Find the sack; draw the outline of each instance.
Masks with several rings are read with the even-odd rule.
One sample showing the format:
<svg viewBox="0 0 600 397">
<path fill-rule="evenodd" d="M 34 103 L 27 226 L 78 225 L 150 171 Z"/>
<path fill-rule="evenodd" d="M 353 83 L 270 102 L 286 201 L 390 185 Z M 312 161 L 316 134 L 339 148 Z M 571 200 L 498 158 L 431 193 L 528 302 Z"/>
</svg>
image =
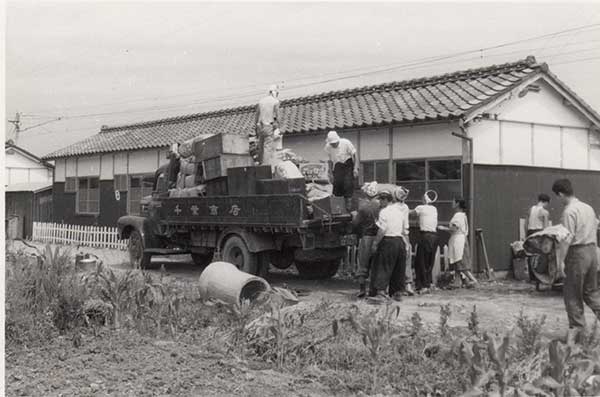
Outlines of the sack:
<svg viewBox="0 0 600 397">
<path fill-rule="evenodd" d="M 313 201 L 328 197 L 332 195 L 333 185 L 329 184 L 308 183 L 306 186 L 307 196 L 308 200 L 312 202 Z"/>
<path fill-rule="evenodd" d="M 178 151 L 180 156 L 183 158 L 185 158 L 189 157 L 193 155 L 193 149 L 194 139 L 190 139 L 190 140 L 185 141 L 179 145 Z"/>
<path fill-rule="evenodd" d="M 184 179 L 184 187 L 187 188 L 191 188 L 195 186 L 196 186 L 195 179 L 195 175 L 186 175 Z"/>
<path fill-rule="evenodd" d="M 179 172 L 178 175 L 177 179 L 176 186 L 177 189 L 181 189 L 185 188 L 185 175 L 181 172 Z"/>
<path fill-rule="evenodd" d="M 196 172 L 196 168 L 195 157 L 191 156 L 187 158 L 182 158 L 180 161 L 180 172 L 187 176 L 188 175 L 194 175 Z"/>
<path fill-rule="evenodd" d="M 303 179 L 304 177 L 303 175 L 293 162 L 288 160 L 289 161 L 283 161 L 276 164 L 275 166 L 273 178 L 276 179 Z"/>
</svg>

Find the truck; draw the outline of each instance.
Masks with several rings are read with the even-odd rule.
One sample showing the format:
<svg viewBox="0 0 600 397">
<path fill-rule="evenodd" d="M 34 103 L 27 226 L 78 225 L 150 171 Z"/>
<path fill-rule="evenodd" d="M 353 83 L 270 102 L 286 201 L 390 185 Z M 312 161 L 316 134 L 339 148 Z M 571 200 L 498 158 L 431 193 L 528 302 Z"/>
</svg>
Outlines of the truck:
<svg viewBox="0 0 600 397">
<path fill-rule="evenodd" d="M 356 244 L 356 236 L 352 228 L 352 215 L 345 209 L 343 198 L 329 197 L 310 202 L 304 191 L 279 193 L 257 192 L 252 188 L 250 194 L 221 194 L 192 197 L 172 197 L 169 192 L 168 185 L 159 181 L 161 172 L 156 172 L 153 194 L 142 201 L 140 215 L 128 215 L 117 219 L 120 238 L 129 240 L 128 248 L 131 265 L 137 268 L 150 267 L 152 256 L 184 254 L 190 254 L 195 264 L 204 266 L 216 260 L 220 260 L 231 263 L 244 272 L 265 276 L 270 264 L 279 269 L 286 269 L 294 264 L 301 277 L 309 279 L 329 278 L 336 274 L 349 246 Z M 256 183 L 246 178 L 243 183 Z M 242 167 L 248 171 L 253 167 Z"/>
</svg>

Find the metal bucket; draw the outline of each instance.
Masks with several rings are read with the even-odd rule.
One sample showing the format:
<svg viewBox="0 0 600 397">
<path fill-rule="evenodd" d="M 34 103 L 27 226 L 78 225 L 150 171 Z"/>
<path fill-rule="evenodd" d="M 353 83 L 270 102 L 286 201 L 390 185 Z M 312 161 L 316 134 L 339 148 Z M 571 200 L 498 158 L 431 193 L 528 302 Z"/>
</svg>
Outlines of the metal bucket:
<svg viewBox="0 0 600 397">
<path fill-rule="evenodd" d="M 265 279 L 240 271 L 233 264 L 226 262 L 214 262 L 205 268 L 200 277 L 199 282 L 199 288 L 202 299 L 206 300 L 211 298 L 220 300 L 230 304 L 238 304 L 245 300 L 254 300 L 262 293 L 267 291 L 271 288 Z"/>
</svg>

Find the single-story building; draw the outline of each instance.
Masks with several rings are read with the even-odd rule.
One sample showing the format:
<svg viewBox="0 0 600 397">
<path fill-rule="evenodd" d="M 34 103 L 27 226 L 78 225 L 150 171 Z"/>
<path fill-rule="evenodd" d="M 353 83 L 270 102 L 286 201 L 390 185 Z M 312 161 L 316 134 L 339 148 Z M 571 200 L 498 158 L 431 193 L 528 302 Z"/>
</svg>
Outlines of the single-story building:
<svg viewBox="0 0 600 397">
<path fill-rule="evenodd" d="M 520 61 L 419 79 L 356 88 L 281 100 L 281 129 L 284 135 L 284 146 L 310 161 L 325 160 L 323 148 L 326 133 L 333 128 L 354 143 L 359 153 L 361 182 L 373 180 L 400 184 L 410 189 L 408 205 L 413 208 L 427 189 L 435 189 L 439 194 L 437 205 L 441 222 L 448 222 L 452 214 L 451 204 L 453 197 L 473 195 L 471 216 L 475 228 L 483 228 L 491 264 L 498 270 L 507 270 L 510 260 L 509 244 L 519 238 L 519 221 L 540 192 L 549 193 L 553 180 L 563 176 L 573 179 L 577 195 L 600 211 L 600 116 L 551 72 L 546 64 L 529 57 Z M 83 224 L 114 225 L 120 215 L 137 212 L 140 198 L 150 192 L 152 172 L 163 162 L 169 145 L 200 135 L 218 133 L 253 134 L 254 105 L 114 127 L 103 127 L 99 134 L 45 156 L 56 162 L 54 181 L 54 222 Z M 556 200 L 551 205 L 552 221 L 557 222 L 562 208 Z"/>
<path fill-rule="evenodd" d="M 20 147 L 10 141 L 5 143 L 5 232 L 8 239 L 32 237 L 33 222 L 52 222 L 52 197 L 53 165 L 43 160 L 32 153 Z"/>
</svg>

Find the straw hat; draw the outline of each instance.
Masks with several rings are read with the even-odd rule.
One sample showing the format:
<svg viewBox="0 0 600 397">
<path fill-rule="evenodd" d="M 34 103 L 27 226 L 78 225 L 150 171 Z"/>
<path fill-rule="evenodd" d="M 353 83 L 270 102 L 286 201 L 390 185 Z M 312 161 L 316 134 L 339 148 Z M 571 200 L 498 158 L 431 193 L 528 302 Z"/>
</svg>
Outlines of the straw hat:
<svg viewBox="0 0 600 397">
<path fill-rule="evenodd" d="M 340 141 L 340 138 L 336 131 L 333 131 L 333 130 L 329 132 L 326 139 L 327 144 L 332 144 Z"/>
</svg>

